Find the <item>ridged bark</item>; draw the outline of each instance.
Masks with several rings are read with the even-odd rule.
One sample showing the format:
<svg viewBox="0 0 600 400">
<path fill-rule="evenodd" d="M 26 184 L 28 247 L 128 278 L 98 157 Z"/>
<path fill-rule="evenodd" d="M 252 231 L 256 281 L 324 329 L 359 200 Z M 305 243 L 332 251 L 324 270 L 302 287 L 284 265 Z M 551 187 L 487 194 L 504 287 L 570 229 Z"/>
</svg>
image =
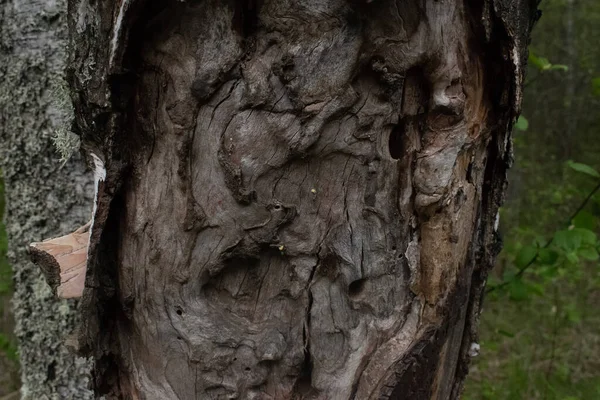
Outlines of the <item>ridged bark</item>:
<svg viewBox="0 0 600 400">
<path fill-rule="evenodd" d="M 466 1 L 291 1 L 104 1 L 70 0 L 71 45 L 70 81 L 76 108 L 76 120 L 85 151 L 102 159 L 107 177 L 100 185 L 91 238 L 79 346 L 96 359 L 95 391 L 110 398 L 179 399 L 233 398 L 250 399 L 457 399 L 477 340 L 476 327 L 485 280 L 499 247 L 495 225 L 510 160 L 510 128 L 519 110 L 527 41 L 536 14 L 534 4 L 526 0 Z"/>
</svg>

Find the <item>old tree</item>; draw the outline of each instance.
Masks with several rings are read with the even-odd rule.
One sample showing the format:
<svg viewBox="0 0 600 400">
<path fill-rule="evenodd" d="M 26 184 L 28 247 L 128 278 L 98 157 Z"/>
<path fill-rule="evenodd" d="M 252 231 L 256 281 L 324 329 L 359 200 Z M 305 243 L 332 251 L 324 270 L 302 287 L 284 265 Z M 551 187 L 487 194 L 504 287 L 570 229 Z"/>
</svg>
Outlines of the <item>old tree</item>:
<svg viewBox="0 0 600 400">
<path fill-rule="evenodd" d="M 68 12 L 70 41 L 68 77 L 75 109 L 74 129 L 81 136 L 83 153 L 96 168 L 97 194 L 87 253 L 87 273 L 79 311 L 81 322 L 77 337 L 79 351 L 94 359 L 93 387 L 96 394 L 112 398 L 153 399 L 446 399 L 459 397 L 471 355 L 477 351 L 477 323 L 486 276 L 498 251 L 497 216 L 510 160 L 510 128 L 519 111 L 528 37 L 537 14 L 533 0 L 296 0 L 106 1 L 70 0 Z M 38 258 L 54 285 L 59 283 L 51 261 Z"/>
</svg>

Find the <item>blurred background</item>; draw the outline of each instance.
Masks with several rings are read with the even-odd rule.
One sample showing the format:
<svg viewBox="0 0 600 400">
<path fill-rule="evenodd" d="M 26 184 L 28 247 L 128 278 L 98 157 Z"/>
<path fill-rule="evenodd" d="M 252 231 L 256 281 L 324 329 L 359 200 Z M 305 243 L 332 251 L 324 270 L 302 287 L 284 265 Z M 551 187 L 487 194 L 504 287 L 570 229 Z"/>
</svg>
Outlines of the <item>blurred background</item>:
<svg viewBox="0 0 600 400">
<path fill-rule="evenodd" d="M 522 116 L 514 131 L 515 164 L 510 173 L 507 200 L 501 212 L 500 230 L 504 241 L 504 249 L 490 278 L 480 328 L 480 355 L 473 360 L 464 399 L 522 399 L 567 400 L 600 399 L 600 271 L 598 257 L 598 236 L 600 213 L 600 32 L 600 0 L 544 0 L 540 6 L 544 14 L 534 30 Z M 19 376 L 16 344 L 11 333 L 14 325 L 10 312 L 12 281 L 10 267 L 6 261 L 6 235 L 0 222 L 0 399 L 19 388 Z M 0 221 L 4 210 L 2 182 L 0 178 Z"/>
</svg>

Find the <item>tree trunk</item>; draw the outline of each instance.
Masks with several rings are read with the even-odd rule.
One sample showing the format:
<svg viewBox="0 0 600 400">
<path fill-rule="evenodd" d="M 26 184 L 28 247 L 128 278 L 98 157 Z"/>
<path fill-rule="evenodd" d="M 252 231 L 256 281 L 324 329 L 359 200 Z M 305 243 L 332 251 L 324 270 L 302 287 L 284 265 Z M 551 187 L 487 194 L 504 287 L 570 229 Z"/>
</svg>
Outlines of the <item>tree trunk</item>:
<svg viewBox="0 0 600 400">
<path fill-rule="evenodd" d="M 51 139 L 55 130 L 64 128 L 64 124 L 72 119 L 70 108 L 61 106 L 58 92 L 54 89 L 64 77 L 67 38 L 66 1 L 7 0 L 0 3 L 0 168 L 4 175 L 6 191 L 6 222 L 9 241 L 9 259 L 15 274 L 15 288 L 13 307 L 17 324 L 16 331 L 20 346 L 19 350 L 22 376 L 22 394 L 24 399 L 87 399 L 93 397 L 91 392 L 85 389 L 90 381 L 89 370 L 91 363 L 72 354 L 63 345 L 66 336 L 73 332 L 77 318 L 74 302 L 56 300 L 44 282 L 39 270 L 29 260 L 26 250 L 29 243 L 51 236 L 80 225 L 89 215 L 93 190 L 91 177 L 87 175 L 81 157 L 77 157 L 63 165 Z"/>
<path fill-rule="evenodd" d="M 69 76 L 83 148 L 98 161 L 98 195 L 90 237 L 87 278 L 82 300 L 83 322 L 79 337 L 80 350 L 96 359 L 94 389 L 109 398 L 178 399 L 446 399 L 459 397 L 470 356 L 478 351 L 476 328 L 485 279 L 499 248 L 496 227 L 510 156 L 510 128 L 519 111 L 528 37 L 537 14 L 530 0 L 446 1 L 389 0 L 253 1 L 102 1 L 70 0 L 71 63 Z"/>
</svg>

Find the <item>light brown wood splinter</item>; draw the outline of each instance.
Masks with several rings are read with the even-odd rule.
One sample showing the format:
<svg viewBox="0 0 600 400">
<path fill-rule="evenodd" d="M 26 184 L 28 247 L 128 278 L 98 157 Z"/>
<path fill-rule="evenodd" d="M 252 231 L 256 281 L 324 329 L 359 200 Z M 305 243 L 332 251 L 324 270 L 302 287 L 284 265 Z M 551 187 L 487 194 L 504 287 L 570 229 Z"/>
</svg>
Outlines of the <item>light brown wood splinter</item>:
<svg viewBox="0 0 600 400">
<path fill-rule="evenodd" d="M 30 250 L 34 263 L 40 266 L 49 284 L 59 298 L 80 298 L 83 292 L 85 281 L 87 261 L 87 255 L 89 239 L 89 228 L 92 223 L 88 223 L 75 231 L 67 235 L 56 238 L 48 239 L 42 242 L 35 242 L 30 245 Z"/>
</svg>

